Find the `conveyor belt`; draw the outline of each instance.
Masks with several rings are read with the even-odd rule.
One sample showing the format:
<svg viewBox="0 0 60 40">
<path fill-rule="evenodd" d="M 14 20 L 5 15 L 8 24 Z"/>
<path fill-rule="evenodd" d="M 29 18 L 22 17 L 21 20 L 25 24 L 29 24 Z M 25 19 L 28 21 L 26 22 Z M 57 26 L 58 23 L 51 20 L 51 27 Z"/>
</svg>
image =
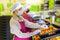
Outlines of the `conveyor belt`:
<svg viewBox="0 0 60 40">
<path fill-rule="evenodd" d="M 59 36 L 60 36 L 60 26 L 59 25 L 51 24 L 52 25 L 57 28 L 59 29 L 57 30 L 51 31 L 56 33 L 55 34 L 49 35 L 48 33 L 41 35 L 40 36 L 41 40 L 44 39 L 45 40 L 46 39 L 53 38 Z M 46 22 L 50 24 L 48 21 L 44 21 Z"/>
<path fill-rule="evenodd" d="M 58 31 L 55 31 L 55 34 L 49 35 L 50 34 L 46 34 L 40 35 L 41 40 L 42 39 L 46 39 L 55 37 L 60 36 L 60 30 L 56 30 Z"/>
</svg>

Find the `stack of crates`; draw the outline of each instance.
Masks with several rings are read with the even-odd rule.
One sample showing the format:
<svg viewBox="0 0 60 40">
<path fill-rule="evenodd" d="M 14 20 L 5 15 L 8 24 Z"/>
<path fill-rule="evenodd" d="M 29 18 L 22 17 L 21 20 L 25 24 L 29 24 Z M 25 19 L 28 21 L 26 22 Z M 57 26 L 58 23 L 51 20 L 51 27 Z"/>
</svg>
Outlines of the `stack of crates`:
<svg viewBox="0 0 60 40">
<path fill-rule="evenodd" d="M 9 23 L 11 16 L 0 16 L 0 40 L 10 40 L 11 39 L 10 36 L 10 27 Z"/>
</svg>

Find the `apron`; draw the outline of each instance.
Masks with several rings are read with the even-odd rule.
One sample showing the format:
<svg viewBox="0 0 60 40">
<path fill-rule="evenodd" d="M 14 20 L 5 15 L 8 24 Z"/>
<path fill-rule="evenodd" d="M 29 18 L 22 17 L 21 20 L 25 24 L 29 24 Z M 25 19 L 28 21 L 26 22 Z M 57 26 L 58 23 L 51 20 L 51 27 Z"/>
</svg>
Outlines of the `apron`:
<svg viewBox="0 0 60 40">
<path fill-rule="evenodd" d="M 31 22 L 33 22 L 32 17 L 30 17 L 27 13 L 23 13 L 22 16 L 22 17 Z"/>
<path fill-rule="evenodd" d="M 33 20 L 31 16 L 26 13 L 23 13 L 22 16 L 24 18 L 30 22 L 36 23 L 37 22 Z"/>
<path fill-rule="evenodd" d="M 21 27 L 20 31 L 24 32 L 22 33 L 31 32 L 32 29 L 26 27 L 25 23 L 23 22 L 25 21 L 22 21 L 18 23 L 22 26 Z M 33 22 L 32 18 L 28 15 L 29 14 L 24 13 L 23 12 L 22 17 L 31 22 Z M 13 40 L 31 40 L 31 37 L 27 38 L 20 38 L 15 35 Z"/>
<path fill-rule="evenodd" d="M 24 22 L 25 21 L 22 21 L 18 23 L 22 26 L 21 27 L 20 31 L 24 33 L 29 32 L 31 32 L 31 29 L 27 27 L 26 26 Z M 31 37 L 25 38 L 20 38 L 15 35 L 13 40 L 31 40 Z"/>
</svg>

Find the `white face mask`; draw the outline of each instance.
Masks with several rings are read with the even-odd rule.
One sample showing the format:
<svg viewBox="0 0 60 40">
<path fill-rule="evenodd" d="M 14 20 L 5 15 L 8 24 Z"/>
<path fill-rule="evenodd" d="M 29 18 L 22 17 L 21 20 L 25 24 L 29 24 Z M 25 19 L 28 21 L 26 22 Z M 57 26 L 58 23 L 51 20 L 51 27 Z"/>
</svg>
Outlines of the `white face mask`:
<svg viewBox="0 0 60 40">
<path fill-rule="evenodd" d="M 24 11 L 18 11 L 18 14 L 16 15 L 20 16 L 23 12 Z"/>
</svg>

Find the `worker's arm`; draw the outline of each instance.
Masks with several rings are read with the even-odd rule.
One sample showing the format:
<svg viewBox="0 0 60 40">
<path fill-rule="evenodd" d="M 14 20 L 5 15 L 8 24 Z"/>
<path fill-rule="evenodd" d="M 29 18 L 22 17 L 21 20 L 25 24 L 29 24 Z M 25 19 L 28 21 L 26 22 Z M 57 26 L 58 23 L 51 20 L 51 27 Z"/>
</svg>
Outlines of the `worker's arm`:
<svg viewBox="0 0 60 40">
<path fill-rule="evenodd" d="M 25 25 L 30 28 L 41 28 L 48 29 L 48 26 L 46 24 L 40 25 L 38 23 L 34 23 L 27 21 L 25 21 Z"/>
<path fill-rule="evenodd" d="M 21 16 L 21 18 L 25 21 L 25 25 L 30 28 L 41 28 L 39 24 L 37 23 L 29 22 L 29 21 L 25 19 Z"/>
<path fill-rule="evenodd" d="M 25 25 L 30 28 L 42 28 L 39 26 L 42 26 L 37 23 L 34 23 L 27 21 L 25 21 Z"/>
<path fill-rule="evenodd" d="M 39 23 L 37 23 L 29 22 L 29 21 L 25 19 L 21 16 L 21 17 L 25 22 L 26 27 L 33 28 L 46 28 L 44 29 L 48 28 L 48 26 L 44 24 L 43 25 L 39 25 Z"/>
<path fill-rule="evenodd" d="M 19 22 L 10 22 L 10 29 L 11 33 L 16 35 L 17 36 L 21 38 L 27 38 L 39 33 L 39 30 L 35 31 L 36 32 L 27 33 L 23 33 L 20 31 L 20 27 L 18 23 Z"/>
</svg>

